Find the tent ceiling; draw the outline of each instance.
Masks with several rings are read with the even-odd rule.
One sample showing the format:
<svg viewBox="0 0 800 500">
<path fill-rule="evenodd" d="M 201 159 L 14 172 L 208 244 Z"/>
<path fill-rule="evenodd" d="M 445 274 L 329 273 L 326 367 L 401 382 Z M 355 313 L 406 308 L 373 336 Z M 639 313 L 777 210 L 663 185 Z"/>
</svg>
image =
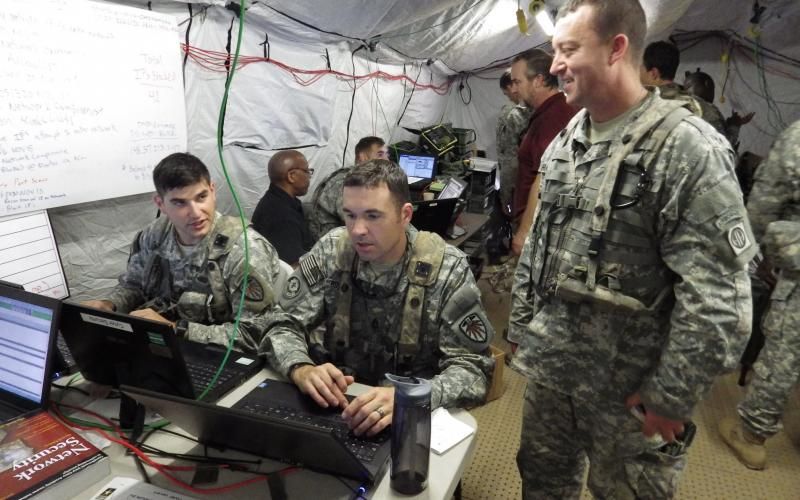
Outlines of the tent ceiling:
<svg viewBox="0 0 800 500">
<path fill-rule="evenodd" d="M 461 71 L 482 67 L 526 49 L 546 42 L 547 38 L 529 14 L 529 36 L 518 33 L 515 15 L 517 0 L 345 0 L 331 2 L 319 0 L 250 0 L 248 15 L 253 26 L 287 41 L 314 44 L 349 41 L 354 48 L 362 44 L 359 40 L 374 42 L 369 58 L 387 62 L 403 62 L 413 59 L 439 59 L 447 66 L 439 66 L 445 71 Z M 754 0 L 730 0 L 723 3 L 716 0 L 642 0 L 648 19 L 650 40 L 666 38 L 673 30 L 732 30 L 746 36 Z M 797 53 L 798 43 L 793 31 L 800 20 L 800 11 L 795 0 L 761 0 L 760 4 L 767 8 L 762 18 L 763 43 L 772 49 Z M 213 0 L 192 3 L 204 5 L 224 5 L 230 1 Z M 564 0 L 547 0 L 548 7 L 555 10 Z M 162 4 L 190 3 L 185 0 L 160 0 Z M 331 33 L 323 33 L 302 25 L 298 20 Z"/>
</svg>

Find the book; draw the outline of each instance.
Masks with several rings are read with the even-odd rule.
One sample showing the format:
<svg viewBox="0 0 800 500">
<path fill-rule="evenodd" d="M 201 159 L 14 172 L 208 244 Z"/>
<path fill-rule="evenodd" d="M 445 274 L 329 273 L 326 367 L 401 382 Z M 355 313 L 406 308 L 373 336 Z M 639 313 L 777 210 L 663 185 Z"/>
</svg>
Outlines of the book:
<svg viewBox="0 0 800 500">
<path fill-rule="evenodd" d="M 70 498 L 110 473 L 110 462 L 108 456 L 87 440 L 58 421 L 44 410 L 0 426 L 2 438 L 0 442 L 0 500 L 22 500 L 38 495 L 49 498 Z"/>
<path fill-rule="evenodd" d="M 144 483 L 136 479 L 127 477 L 114 477 L 113 479 L 98 490 L 90 499 L 95 500 L 198 500 L 193 497 L 179 494 L 152 484 Z"/>
</svg>

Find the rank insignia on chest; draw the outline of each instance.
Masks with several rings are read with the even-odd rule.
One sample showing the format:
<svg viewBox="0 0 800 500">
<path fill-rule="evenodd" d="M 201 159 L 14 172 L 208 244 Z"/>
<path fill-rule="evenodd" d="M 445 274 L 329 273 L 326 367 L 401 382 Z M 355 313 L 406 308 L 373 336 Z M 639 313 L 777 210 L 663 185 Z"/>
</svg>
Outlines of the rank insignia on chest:
<svg viewBox="0 0 800 500">
<path fill-rule="evenodd" d="M 483 321 L 479 315 L 475 313 L 471 313 L 462 320 L 459 325 L 460 331 L 470 340 L 477 343 L 485 343 L 488 339 L 487 329 Z"/>
<path fill-rule="evenodd" d="M 417 262 L 415 268 L 414 272 L 417 277 L 424 278 L 428 278 L 430 275 L 433 267 L 430 263 L 422 262 Z"/>
</svg>

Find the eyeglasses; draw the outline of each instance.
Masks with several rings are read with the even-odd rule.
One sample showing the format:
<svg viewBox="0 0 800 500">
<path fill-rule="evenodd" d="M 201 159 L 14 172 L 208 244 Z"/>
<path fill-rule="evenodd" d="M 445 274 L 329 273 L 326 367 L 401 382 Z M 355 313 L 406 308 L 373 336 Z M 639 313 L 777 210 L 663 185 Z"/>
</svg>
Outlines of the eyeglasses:
<svg viewBox="0 0 800 500">
<path fill-rule="evenodd" d="M 299 168 L 293 168 L 289 170 L 291 171 L 298 170 L 307 173 L 309 177 L 313 176 L 314 172 L 314 168 L 309 168 L 305 169 Z"/>
</svg>

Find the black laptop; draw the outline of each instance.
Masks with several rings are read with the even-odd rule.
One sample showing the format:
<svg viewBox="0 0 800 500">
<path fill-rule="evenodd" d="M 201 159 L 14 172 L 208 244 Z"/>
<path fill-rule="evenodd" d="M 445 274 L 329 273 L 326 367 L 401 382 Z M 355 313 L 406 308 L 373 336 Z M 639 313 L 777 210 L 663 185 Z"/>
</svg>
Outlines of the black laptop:
<svg viewBox="0 0 800 500">
<path fill-rule="evenodd" d="M 413 211 L 411 222 L 412 225 L 419 230 L 437 233 L 443 237 L 447 237 L 447 231 L 451 224 L 457 207 L 462 202 L 457 198 L 448 198 L 446 199 L 437 199 L 412 203 Z"/>
<path fill-rule="evenodd" d="M 61 303 L 59 300 L 25 291 L 14 287 L 0 284 L 0 424 L 43 409 L 48 402 L 50 385 L 50 366 L 53 356 Z"/>
<path fill-rule="evenodd" d="M 63 302 L 61 318 L 61 332 L 80 371 L 87 380 L 100 384 L 116 387 L 124 384 L 190 398 L 197 398 L 203 393 L 215 375 L 227 352 L 226 346 L 198 343 L 179 338 L 170 325 L 128 315 L 94 309 L 79 304 Z M 216 382 L 203 399 L 215 401 L 260 370 L 262 363 L 257 356 L 248 355 L 232 350 Z"/>
<path fill-rule="evenodd" d="M 137 388 L 121 387 L 123 392 L 149 409 L 156 412 L 195 436 L 204 444 L 226 448 L 230 448 L 300 465 L 318 471 L 348 477 L 372 484 L 381 478 L 388 464 L 391 450 L 390 433 L 386 430 L 371 438 L 353 436 L 340 416 L 341 409 L 323 409 L 310 398 L 302 394 L 293 384 L 270 379 L 266 379 L 231 408 L 227 408 L 183 398 L 159 394 Z"/>
<path fill-rule="evenodd" d="M 421 189 L 432 182 L 435 176 L 436 156 L 400 154 L 398 158 L 398 164 L 407 176 L 410 190 Z"/>
</svg>

